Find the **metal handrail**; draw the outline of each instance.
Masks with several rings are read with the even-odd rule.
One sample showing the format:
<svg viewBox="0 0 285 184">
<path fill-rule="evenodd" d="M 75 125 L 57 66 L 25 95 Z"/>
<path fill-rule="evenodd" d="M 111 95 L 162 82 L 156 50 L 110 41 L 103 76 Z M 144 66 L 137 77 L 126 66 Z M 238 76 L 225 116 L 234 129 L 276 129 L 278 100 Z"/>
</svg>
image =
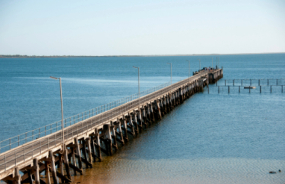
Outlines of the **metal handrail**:
<svg viewBox="0 0 285 184">
<path fill-rule="evenodd" d="M 144 103 L 148 103 L 149 101 L 158 97 L 159 96 L 169 93 L 169 91 L 174 90 L 181 86 L 190 82 L 196 81 L 200 76 L 207 74 L 208 73 L 203 71 L 198 74 L 191 77 L 191 81 L 187 78 L 174 84 L 170 85 L 167 83 L 161 85 L 147 90 L 143 92 L 145 95 L 139 98 L 133 99 L 129 97 L 123 98 L 120 101 L 120 105 L 106 111 L 106 105 L 103 112 L 97 112 L 97 114 L 88 118 L 83 119 L 84 121 L 81 120 L 76 123 L 70 125 L 64 128 L 64 141 L 74 137 L 85 133 L 90 130 L 96 126 L 109 121 L 115 117 L 121 116 L 129 110 L 135 108 Z M 62 129 L 52 133 L 45 136 L 41 137 L 40 136 L 36 139 L 16 147 L 8 150 L 0 155 L 0 173 L 15 166 L 24 162 L 28 159 L 33 158 L 42 153 L 62 144 Z M 102 106 L 100 106 L 100 110 L 102 110 Z M 111 104 L 110 108 L 113 106 Z"/>
<path fill-rule="evenodd" d="M 25 143 L 39 138 L 45 136 L 62 129 L 61 125 L 61 121 L 57 121 L 57 122 L 29 131 L 0 141 L 0 153 L 3 152 L 7 151 L 21 145 Z M 108 103 L 92 109 L 83 112 L 70 117 L 64 119 L 64 127 L 67 127 L 76 123 L 84 120 L 96 115 L 104 112 L 118 106 L 138 98 L 138 93 L 122 98 L 118 100 Z M 151 92 L 158 90 L 171 84 L 168 82 L 152 88 L 141 92 L 140 95 L 141 97 L 146 95 L 150 93 Z M 28 139 L 31 138 L 33 139 Z M 6 149 L 9 148 L 8 150 Z"/>
</svg>

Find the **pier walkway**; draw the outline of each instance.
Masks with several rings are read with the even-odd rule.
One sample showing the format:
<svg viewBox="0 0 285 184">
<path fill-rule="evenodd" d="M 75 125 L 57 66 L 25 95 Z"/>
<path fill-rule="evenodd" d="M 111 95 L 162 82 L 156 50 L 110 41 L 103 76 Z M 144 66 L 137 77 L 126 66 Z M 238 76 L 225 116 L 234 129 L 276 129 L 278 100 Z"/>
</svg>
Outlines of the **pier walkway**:
<svg viewBox="0 0 285 184">
<path fill-rule="evenodd" d="M 62 135 L 62 129 L 56 124 L 56 131 L 51 132 L 46 126 L 44 131 L 32 132 L 33 137 L 25 135 L 22 139 L 18 135 L 12 146 L 11 139 L 7 139 L 5 144 L 2 140 L 0 156 L 0 180 L 9 183 L 58 183 L 71 183 L 71 175 L 82 174 L 83 164 L 87 168 L 92 168 L 92 162 L 101 161 L 102 153 L 110 156 L 118 149 L 118 145 L 124 145 L 128 140 L 130 136 L 135 136 L 156 121 L 162 118 L 162 116 L 184 101 L 192 95 L 197 92 L 203 91 L 203 87 L 218 80 L 223 77 L 223 69 L 217 69 L 213 70 L 201 70 L 190 77 L 174 84 L 165 85 L 164 88 L 151 90 L 134 99 L 128 98 L 125 103 L 119 105 L 111 103 L 104 108 L 104 112 L 89 110 L 89 114 L 84 112 L 84 116 L 72 119 L 74 123 L 67 126 L 69 122 L 65 120 L 64 139 Z M 44 173 L 44 178 L 40 177 Z"/>
</svg>

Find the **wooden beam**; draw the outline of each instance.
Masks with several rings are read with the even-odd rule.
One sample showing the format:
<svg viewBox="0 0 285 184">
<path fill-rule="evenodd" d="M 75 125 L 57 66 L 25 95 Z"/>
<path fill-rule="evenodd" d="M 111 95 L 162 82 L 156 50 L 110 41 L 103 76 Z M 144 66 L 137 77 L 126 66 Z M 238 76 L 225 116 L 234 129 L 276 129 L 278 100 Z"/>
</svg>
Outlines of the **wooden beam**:
<svg viewBox="0 0 285 184">
<path fill-rule="evenodd" d="M 67 182 L 67 183 L 71 182 L 71 179 L 68 178 L 63 175 L 59 172 L 56 172 L 56 174 L 63 182 L 61 183 Z"/>
<path fill-rule="evenodd" d="M 88 168 L 89 165 L 92 169 L 92 164 L 87 160 L 85 158 L 81 158 L 82 162 L 84 162 Z M 77 158 L 80 156 L 76 155 Z"/>
<path fill-rule="evenodd" d="M 70 169 L 71 167 L 74 171 L 75 173 L 77 171 L 78 172 L 82 175 L 83 172 L 82 169 L 81 169 L 70 163 L 69 162 Z"/>
</svg>

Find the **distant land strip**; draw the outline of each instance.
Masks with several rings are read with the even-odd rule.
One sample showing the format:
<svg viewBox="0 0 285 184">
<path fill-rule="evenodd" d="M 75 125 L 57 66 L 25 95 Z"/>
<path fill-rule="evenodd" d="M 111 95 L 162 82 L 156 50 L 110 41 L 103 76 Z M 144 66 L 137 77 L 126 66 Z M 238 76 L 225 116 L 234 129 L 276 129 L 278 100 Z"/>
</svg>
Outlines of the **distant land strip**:
<svg viewBox="0 0 285 184">
<path fill-rule="evenodd" d="M 0 58 L 58 58 L 63 57 L 61 58 L 70 57 L 152 57 L 171 56 L 211 56 L 216 55 L 214 56 L 225 55 L 248 55 L 267 54 L 285 54 L 285 52 L 270 52 L 268 53 L 244 53 L 226 54 L 214 54 L 216 53 L 208 54 L 182 54 L 164 55 L 104 55 L 100 56 L 84 55 L 41 55 L 43 56 L 37 55 L 17 55 L 19 54 L 13 55 L 0 55 Z"/>
</svg>

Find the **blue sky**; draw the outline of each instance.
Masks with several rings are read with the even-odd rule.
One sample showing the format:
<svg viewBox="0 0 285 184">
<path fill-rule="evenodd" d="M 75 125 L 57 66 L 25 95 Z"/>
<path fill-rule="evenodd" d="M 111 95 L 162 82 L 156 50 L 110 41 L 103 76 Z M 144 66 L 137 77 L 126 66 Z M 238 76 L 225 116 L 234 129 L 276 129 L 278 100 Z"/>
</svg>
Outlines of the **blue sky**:
<svg viewBox="0 0 285 184">
<path fill-rule="evenodd" d="M 237 1 L 227 0 L 174 0 L 146 0 L 142 1 L 128 0 L 123 1 L 71 0 L 51 0 L 47 1 L 31 0 L 20 1 L 16 0 L 0 0 L 0 54 L 47 55 L 161 55 L 184 54 L 206 54 L 217 53 L 221 54 L 242 53 L 285 52 L 285 0 L 241 0 Z"/>
</svg>

